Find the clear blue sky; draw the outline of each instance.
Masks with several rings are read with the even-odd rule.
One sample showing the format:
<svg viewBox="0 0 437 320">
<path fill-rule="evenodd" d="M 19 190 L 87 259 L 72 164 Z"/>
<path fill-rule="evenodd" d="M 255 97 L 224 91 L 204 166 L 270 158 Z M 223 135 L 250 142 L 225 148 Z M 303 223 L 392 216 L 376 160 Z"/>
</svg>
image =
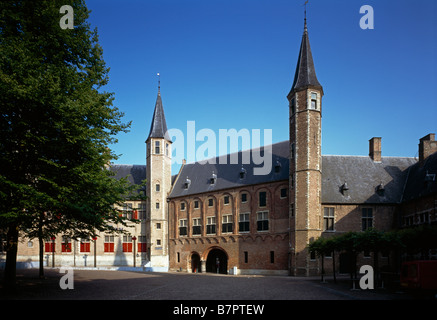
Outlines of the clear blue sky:
<svg viewBox="0 0 437 320">
<path fill-rule="evenodd" d="M 213 129 L 218 136 L 218 129 L 273 129 L 273 142 L 288 140 L 289 135 L 287 95 L 292 85 L 303 29 L 303 0 L 88 0 L 87 5 L 92 11 L 90 19 L 91 25 L 97 27 L 106 63 L 111 68 L 109 85 L 104 89 L 115 93 L 115 105 L 124 112 L 126 121 L 133 120 L 130 133 L 119 135 L 119 143 L 113 146 L 114 151 L 122 156 L 115 163 L 132 164 L 145 164 L 145 140 L 149 131 L 157 93 L 157 72 L 161 73 L 161 91 L 168 129 L 177 128 L 185 132 L 188 121 L 196 121 L 196 131 L 205 128 Z M 324 89 L 322 127 L 322 154 L 368 155 L 368 139 L 376 136 L 382 137 L 382 156 L 417 156 L 419 138 L 437 131 L 437 0 L 310 0 L 307 11 L 309 35 L 317 76 Z M 362 16 L 359 12 L 361 5 L 371 5 L 374 10 L 374 30 L 361 30 L 359 23 Z M 177 173 L 178 166 L 173 166 L 173 173 Z"/>
</svg>

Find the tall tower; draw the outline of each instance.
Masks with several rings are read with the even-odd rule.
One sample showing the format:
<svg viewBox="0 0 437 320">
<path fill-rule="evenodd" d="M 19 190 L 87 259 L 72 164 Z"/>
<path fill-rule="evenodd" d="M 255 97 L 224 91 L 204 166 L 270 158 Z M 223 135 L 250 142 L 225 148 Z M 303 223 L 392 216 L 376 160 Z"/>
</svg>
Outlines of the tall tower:
<svg viewBox="0 0 437 320">
<path fill-rule="evenodd" d="M 304 29 L 294 80 L 291 90 L 287 97 L 289 102 L 290 122 L 290 198 L 290 274 L 306 276 L 316 273 L 317 264 L 311 260 L 307 248 L 308 244 L 319 237 L 321 233 L 321 114 L 323 89 L 317 79 L 310 46 L 306 20 L 305 16 Z"/>
<path fill-rule="evenodd" d="M 146 141 L 147 146 L 146 151 L 146 174 L 147 184 L 146 188 L 147 200 L 147 221 L 148 219 L 146 234 L 149 247 L 150 266 L 159 271 L 164 271 L 168 270 L 169 261 L 168 246 L 168 208 L 167 197 L 171 188 L 171 146 L 172 142 L 168 133 L 164 113 L 160 91 L 160 85 L 158 85 L 158 94 L 157 98 L 149 135 Z"/>
</svg>

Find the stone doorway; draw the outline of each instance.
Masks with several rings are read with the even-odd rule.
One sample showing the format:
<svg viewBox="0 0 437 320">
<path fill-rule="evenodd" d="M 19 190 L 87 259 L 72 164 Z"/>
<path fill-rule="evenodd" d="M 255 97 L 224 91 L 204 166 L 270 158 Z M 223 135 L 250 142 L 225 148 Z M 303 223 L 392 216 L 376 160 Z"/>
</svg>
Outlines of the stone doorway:
<svg viewBox="0 0 437 320">
<path fill-rule="evenodd" d="M 191 272 L 194 273 L 201 273 L 202 271 L 200 257 L 198 253 L 192 253 L 191 258 Z"/>
</svg>

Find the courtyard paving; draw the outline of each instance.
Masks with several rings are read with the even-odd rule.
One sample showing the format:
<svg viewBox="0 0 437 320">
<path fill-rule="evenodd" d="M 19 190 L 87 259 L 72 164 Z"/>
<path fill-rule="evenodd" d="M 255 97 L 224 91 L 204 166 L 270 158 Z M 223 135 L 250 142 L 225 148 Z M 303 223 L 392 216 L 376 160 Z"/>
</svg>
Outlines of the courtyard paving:
<svg viewBox="0 0 437 320">
<path fill-rule="evenodd" d="M 38 279 L 38 269 L 17 270 L 17 279 L 18 285 L 15 293 L 6 293 L 4 289 L 0 286 L 0 299 L 13 300 L 176 300 L 221 300 L 225 301 L 234 300 L 397 300 L 412 299 L 407 293 L 392 291 L 384 289 L 366 290 L 351 290 L 347 277 L 340 278 L 336 285 L 329 277 L 327 283 L 321 283 L 319 278 L 310 278 L 279 276 L 240 276 L 211 274 L 163 273 L 152 273 L 123 271 L 89 270 L 74 269 L 71 273 L 74 281 L 69 285 L 74 287 L 62 289 L 60 283 L 68 283 L 62 277 L 68 273 L 60 273 L 58 269 L 45 269 L 46 280 Z"/>
</svg>

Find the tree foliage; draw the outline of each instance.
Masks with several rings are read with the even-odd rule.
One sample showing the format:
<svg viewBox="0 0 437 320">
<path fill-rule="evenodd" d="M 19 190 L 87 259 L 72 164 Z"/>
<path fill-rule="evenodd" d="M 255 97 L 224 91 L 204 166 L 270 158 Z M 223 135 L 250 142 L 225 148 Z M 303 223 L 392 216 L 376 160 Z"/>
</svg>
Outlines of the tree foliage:
<svg viewBox="0 0 437 320">
<path fill-rule="evenodd" d="M 61 232 L 74 236 L 95 235 L 96 231 L 113 230 L 112 224 L 126 224 L 113 205 L 119 203 L 129 191 L 127 180 L 115 180 L 106 166 L 115 156 L 109 146 L 117 142 L 115 135 L 121 132 L 127 132 L 131 123 L 122 123 L 123 114 L 113 104 L 113 94 L 102 90 L 108 82 L 108 69 L 103 59 L 103 51 L 98 42 L 97 29 L 92 30 L 87 20 L 90 14 L 84 1 L 51 0 L 45 1 L 16 0 L 0 2 L 0 171 L 0 227 L 8 231 L 8 260 L 16 253 L 16 244 L 19 230 L 23 235 L 43 237 Z M 71 5 L 74 10 L 74 29 L 61 29 L 59 23 L 61 16 L 59 9 L 66 4 Z"/>
</svg>

